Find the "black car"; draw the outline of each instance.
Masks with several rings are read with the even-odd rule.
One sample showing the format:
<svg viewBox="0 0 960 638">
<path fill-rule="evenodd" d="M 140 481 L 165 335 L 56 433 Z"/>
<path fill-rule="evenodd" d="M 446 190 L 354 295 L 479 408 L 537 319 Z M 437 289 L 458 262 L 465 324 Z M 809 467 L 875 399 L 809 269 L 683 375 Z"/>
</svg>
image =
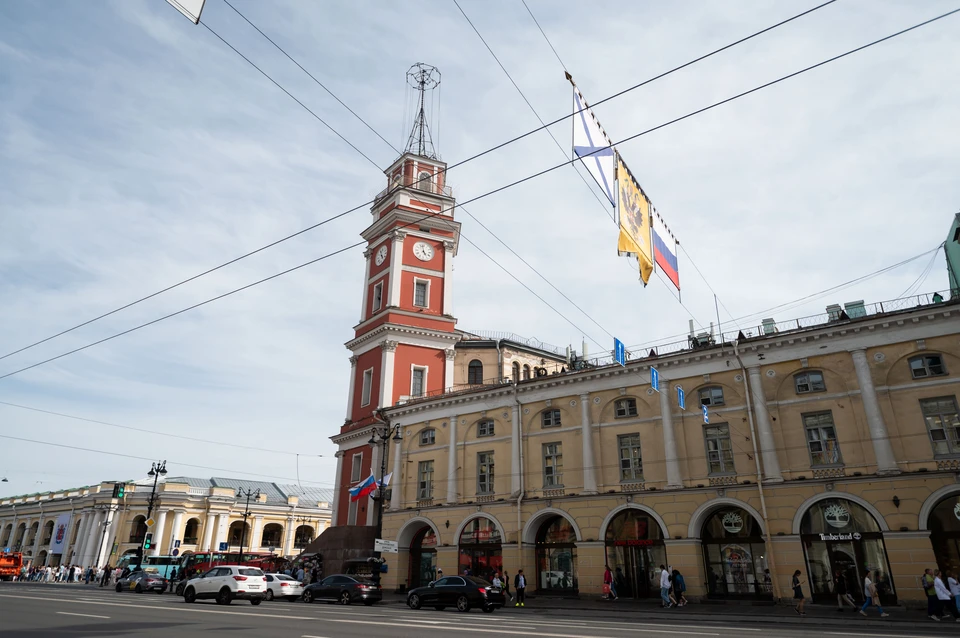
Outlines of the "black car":
<svg viewBox="0 0 960 638">
<path fill-rule="evenodd" d="M 337 575 L 331 575 L 318 582 L 306 586 L 302 595 L 303 601 L 309 603 L 315 601 L 337 602 L 347 606 L 353 602 L 362 602 L 366 605 L 371 605 L 382 600 L 382 588 L 371 580 L 357 576 Z"/>
<path fill-rule="evenodd" d="M 501 589 L 495 587 L 489 582 L 481 578 L 470 576 L 448 576 L 432 582 L 427 586 L 413 589 L 408 593 L 407 604 L 412 609 L 419 609 L 423 606 L 432 606 L 439 611 L 448 606 L 455 606 L 460 612 L 467 612 L 473 607 L 480 607 L 484 612 L 489 613 L 505 605 L 505 597 Z"/>
<path fill-rule="evenodd" d="M 168 585 L 167 580 L 155 573 L 140 571 L 135 571 L 127 576 L 119 579 L 115 588 L 118 593 L 120 592 L 133 590 L 137 593 L 142 593 L 145 591 L 154 591 L 161 595 L 166 589 Z"/>
</svg>

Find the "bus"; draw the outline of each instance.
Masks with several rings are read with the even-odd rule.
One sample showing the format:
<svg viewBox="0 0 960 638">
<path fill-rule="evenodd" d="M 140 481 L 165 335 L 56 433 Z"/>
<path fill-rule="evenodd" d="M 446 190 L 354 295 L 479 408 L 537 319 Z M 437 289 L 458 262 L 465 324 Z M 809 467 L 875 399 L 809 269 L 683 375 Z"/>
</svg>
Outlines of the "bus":
<svg viewBox="0 0 960 638">
<path fill-rule="evenodd" d="M 161 556 L 143 556 L 141 564 L 141 569 L 146 572 L 156 573 L 164 578 L 169 579 L 173 568 L 177 566 L 179 574 L 179 568 L 181 557 L 166 555 Z M 134 570 L 137 565 L 137 558 L 136 554 L 128 554 L 120 558 L 116 566 L 122 569 L 127 569 Z"/>
<path fill-rule="evenodd" d="M 199 552 L 197 553 L 186 553 L 179 557 L 178 570 L 178 580 L 180 584 L 175 591 L 182 593 L 183 585 L 186 579 L 197 577 L 211 568 L 218 565 L 242 565 L 260 568 L 266 573 L 279 571 L 288 563 L 287 559 L 268 552 L 244 552 L 241 559 L 240 552 Z"/>
</svg>

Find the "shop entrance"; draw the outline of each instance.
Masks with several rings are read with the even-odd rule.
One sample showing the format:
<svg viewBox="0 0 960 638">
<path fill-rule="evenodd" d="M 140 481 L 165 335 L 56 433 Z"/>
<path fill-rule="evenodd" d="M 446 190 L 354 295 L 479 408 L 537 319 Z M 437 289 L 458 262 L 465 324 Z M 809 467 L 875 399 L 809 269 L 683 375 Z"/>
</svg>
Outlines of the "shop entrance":
<svg viewBox="0 0 960 638">
<path fill-rule="evenodd" d="M 410 545 L 410 562 L 408 582 L 410 588 L 414 588 L 427 585 L 436 579 L 436 550 L 437 542 L 436 535 L 429 526 L 425 526 L 416 535 Z"/>
<path fill-rule="evenodd" d="M 614 579 L 618 596 L 628 598 L 660 597 L 659 583 L 660 573 L 659 565 L 666 564 L 666 555 L 662 532 L 657 522 L 641 509 L 628 509 L 617 515 L 608 525 L 605 536 L 606 562 L 614 572 Z"/>
<path fill-rule="evenodd" d="M 578 589 L 576 533 L 572 525 L 565 517 L 557 515 L 545 521 L 538 530 L 536 542 L 537 577 L 537 589 L 540 594 L 556 593 L 563 594 L 576 593 Z"/>
<path fill-rule="evenodd" d="M 952 495 L 939 502 L 932 511 L 928 520 L 928 527 L 931 531 L 931 540 L 939 569 L 944 572 L 950 574 L 960 573 L 960 495 Z"/>
<path fill-rule="evenodd" d="M 723 599 L 751 598 L 772 599 L 772 582 L 767 566 L 763 535 L 759 524 L 750 513 L 740 508 L 725 508 L 715 512 L 706 522 L 701 532 L 709 597 Z"/>
<path fill-rule="evenodd" d="M 459 575 L 468 574 L 491 581 L 496 573 L 502 570 L 502 557 L 501 536 L 499 530 L 493 521 L 484 517 L 478 517 L 468 523 L 461 534 L 459 541 Z"/>
</svg>

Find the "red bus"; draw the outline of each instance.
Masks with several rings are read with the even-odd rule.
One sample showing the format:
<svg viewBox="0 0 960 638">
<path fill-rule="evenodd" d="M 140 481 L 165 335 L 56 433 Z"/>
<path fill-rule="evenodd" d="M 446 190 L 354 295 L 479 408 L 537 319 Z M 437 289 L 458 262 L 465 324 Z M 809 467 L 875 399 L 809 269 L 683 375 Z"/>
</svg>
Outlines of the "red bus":
<svg viewBox="0 0 960 638">
<path fill-rule="evenodd" d="M 286 559 L 267 552 L 244 552 L 241 559 L 240 552 L 200 552 L 182 555 L 178 572 L 181 578 L 193 578 L 213 567 L 219 565 L 241 565 L 257 567 L 265 572 L 276 572 L 282 564 L 287 563 Z"/>
</svg>

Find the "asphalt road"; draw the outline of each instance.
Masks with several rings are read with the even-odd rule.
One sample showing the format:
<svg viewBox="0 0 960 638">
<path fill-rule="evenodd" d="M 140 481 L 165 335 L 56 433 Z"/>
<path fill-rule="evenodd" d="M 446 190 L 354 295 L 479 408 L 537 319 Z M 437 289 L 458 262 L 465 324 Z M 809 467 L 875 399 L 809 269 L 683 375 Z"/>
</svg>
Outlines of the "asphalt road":
<svg viewBox="0 0 960 638">
<path fill-rule="evenodd" d="M 217 606 L 212 600 L 188 604 L 173 595 L 123 593 L 87 587 L 1 583 L 0 588 L 0 638 L 27 637 L 164 637 L 190 638 L 208 634 L 245 637 L 275 636 L 302 638 L 367 637 L 373 635 L 391 637 L 454 636 L 460 638 L 502 636 L 536 636 L 540 638 L 646 638 L 669 637 L 766 638 L 770 636 L 789 638 L 879 637 L 916 638 L 960 633 L 960 627 L 952 623 L 873 630 L 866 634 L 861 627 L 851 627 L 849 631 L 812 624 L 801 627 L 743 625 L 719 619 L 714 623 L 685 623 L 682 617 L 651 623 L 608 612 L 552 611 L 548 614 L 512 608 L 486 615 L 477 609 L 465 615 L 454 610 L 410 610 L 400 604 L 384 604 L 371 607 L 276 602 L 267 602 L 255 607 L 244 601 L 236 601 L 230 606 Z"/>
</svg>

